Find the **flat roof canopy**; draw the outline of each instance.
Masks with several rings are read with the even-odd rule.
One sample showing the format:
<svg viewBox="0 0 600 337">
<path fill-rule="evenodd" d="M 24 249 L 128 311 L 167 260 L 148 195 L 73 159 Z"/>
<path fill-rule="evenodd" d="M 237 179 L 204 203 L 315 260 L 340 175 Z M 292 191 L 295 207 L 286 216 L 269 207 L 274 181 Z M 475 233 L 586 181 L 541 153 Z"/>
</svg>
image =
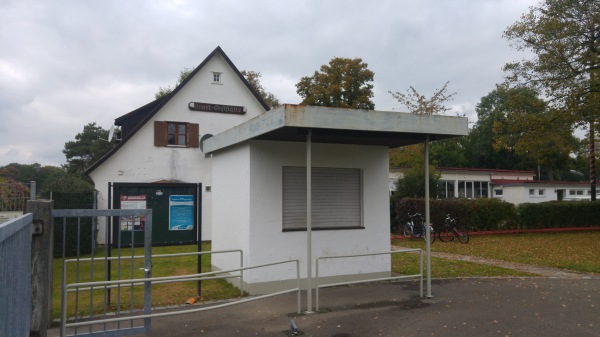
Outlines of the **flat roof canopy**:
<svg viewBox="0 0 600 337">
<path fill-rule="evenodd" d="M 401 112 L 306 106 L 285 104 L 203 141 L 203 152 L 210 153 L 252 139 L 279 141 L 306 142 L 307 129 L 312 129 L 312 143 L 321 143 L 352 144 L 398 147 L 419 143 L 423 143 L 429 134 L 430 141 L 468 135 L 468 118 L 434 115 L 428 115 L 424 116 Z"/>
</svg>

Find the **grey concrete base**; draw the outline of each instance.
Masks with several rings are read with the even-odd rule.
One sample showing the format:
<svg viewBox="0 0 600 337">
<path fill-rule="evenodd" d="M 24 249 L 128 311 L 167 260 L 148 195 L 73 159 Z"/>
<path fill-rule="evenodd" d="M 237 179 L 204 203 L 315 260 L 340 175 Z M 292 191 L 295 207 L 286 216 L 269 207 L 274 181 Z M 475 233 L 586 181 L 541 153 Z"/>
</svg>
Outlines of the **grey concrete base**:
<svg viewBox="0 0 600 337">
<path fill-rule="evenodd" d="M 243 285 L 243 290 L 251 295 L 261 295 L 283 291 L 296 288 L 298 281 L 295 279 L 290 279 L 288 280 L 283 280 L 264 282 L 248 282 L 244 280 Z M 386 278 L 391 276 L 391 272 L 379 272 L 375 273 L 369 273 L 320 277 L 317 284 L 317 279 L 313 278 L 311 281 L 313 290 L 317 285 L 322 285 L 347 282 L 363 281 L 377 279 Z M 236 287 L 240 288 L 240 278 L 230 278 L 226 280 Z M 307 289 L 307 278 L 300 278 L 300 287 L 303 291 Z M 219 271 L 217 267 L 213 266 L 213 271 Z"/>
</svg>

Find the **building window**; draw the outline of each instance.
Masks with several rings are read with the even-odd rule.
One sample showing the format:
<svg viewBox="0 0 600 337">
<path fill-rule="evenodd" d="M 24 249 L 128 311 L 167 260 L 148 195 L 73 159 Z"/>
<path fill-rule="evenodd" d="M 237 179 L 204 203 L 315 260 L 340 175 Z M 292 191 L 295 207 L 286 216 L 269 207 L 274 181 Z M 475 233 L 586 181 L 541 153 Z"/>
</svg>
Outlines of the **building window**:
<svg viewBox="0 0 600 337">
<path fill-rule="evenodd" d="M 569 191 L 569 195 L 572 196 L 583 196 L 584 194 L 584 190 L 582 189 L 570 189 Z"/>
<path fill-rule="evenodd" d="M 361 169 L 345 168 L 326 168 L 312 167 L 312 229 L 343 229 L 364 228 L 362 218 L 362 173 Z M 282 170 L 282 213 L 283 231 L 306 230 L 306 167 L 284 166 Z"/>
<path fill-rule="evenodd" d="M 529 196 L 535 196 L 535 189 L 529 189 Z"/>
<path fill-rule="evenodd" d="M 475 183 L 474 181 L 475 187 L 475 198 L 487 198 L 488 196 L 488 182 L 476 181 Z"/>
<path fill-rule="evenodd" d="M 488 188 L 489 184 L 485 181 L 458 181 L 458 198 L 468 198 L 470 199 L 475 198 L 488 198 Z"/>
<path fill-rule="evenodd" d="M 499 197 L 502 196 L 503 196 L 503 189 L 494 189 L 494 195 Z"/>
<path fill-rule="evenodd" d="M 185 146 L 187 137 L 186 135 L 187 125 L 186 123 L 182 123 L 168 122 L 167 125 L 167 140 L 168 145 L 178 145 Z"/>
<path fill-rule="evenodd" d="M 220 72 L 212 72 L 212 83 L 215 84 L 221 84 L 221 77 L 222 73 Z"/>
<path fill-rule="evenodd" d="M 545 189 L 539 189 L 538 192 L 538 196 L 545 196 Z"/>
<path fill-rule="evenodd" d="M 179 122 L 155 121 L 154 134 L 154 146 L 171 146 L 184 147 L 199 148 L 199 124 L 193 123 Z"/>
<path fill-rule="evenodd" d="M 454 187 L 455 185 L 453 180 L 447 180 L 449 181 L 444 180 L 440 180 L 438 183 L 438 198 L 454 198 L 455 196 L 454 191 Z"/>
</svg>

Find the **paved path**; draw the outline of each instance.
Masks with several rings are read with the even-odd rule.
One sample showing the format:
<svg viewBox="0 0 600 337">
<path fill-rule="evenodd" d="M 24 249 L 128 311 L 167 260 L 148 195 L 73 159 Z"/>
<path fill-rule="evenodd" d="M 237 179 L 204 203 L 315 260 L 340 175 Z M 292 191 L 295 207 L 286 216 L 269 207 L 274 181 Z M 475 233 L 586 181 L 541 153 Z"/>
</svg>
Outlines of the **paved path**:
<svg viewBox="0 0 600 337">
<path fill-rule="evenodd" d="M 600 337 L 600 277 L 555 269 L 444 253 L 432 253 L 433 256 L 487 264 L 539 274 L 545 277 L 524 277 L 443 279 L 432 280 L 432 298 L 420 298 L 418 282 L 411 281 L 354 285 L 323 289 L 320 296 L 321 313 L 299 315 L 295 313 L 297 303 L 295 295 L 288 294 L 211 311 L 152 319 L 152 330 L 146 337 L 247 336 L 292 336 L 289 326 L 292 319 L 296 322 L 301 336 L 352 337 L 391 336 L 441 336 L 445 337 L 516 336 L 565 336 Z M 48 337 L 58 336 L 58 329 L 54 328 L 49 332 Z M 306 310 L 306 294 L 302 293 L 302 310 Z"/>
<path fill-rule="evenodd" d="M 294 295 L 289 294 L 211 311 L 153 319 L 151 331 L 147 337 L 174 337 L 291 336 L 289 326 L 292 319 L 296 322 L 301 336 L 350 337 L 393 336 L 419 337 L 432 336 L 448 337 L 515 336 L 538 336 L 551 337 L 557 336 L 600 337 L 600 280 L 544 278 L 470 278 L 463 279 L 433 280 L 432 285 L 433 298 L 419 298 L 418 282 L 411 281 L 357 285 L 324 289 L 321 293 L 321 307 L 326 309 L 319 313 L 297 316 L 295 312 L 296 301 Z"/>
</svg>

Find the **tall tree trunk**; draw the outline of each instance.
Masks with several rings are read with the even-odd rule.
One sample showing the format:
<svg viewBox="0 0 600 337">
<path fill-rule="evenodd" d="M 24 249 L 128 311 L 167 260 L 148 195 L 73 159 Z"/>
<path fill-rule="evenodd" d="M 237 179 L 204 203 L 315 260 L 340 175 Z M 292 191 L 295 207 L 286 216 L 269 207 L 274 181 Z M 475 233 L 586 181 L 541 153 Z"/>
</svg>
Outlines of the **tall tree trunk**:
<svg viewBox="0 0 600 337">
<path fill-rule="evenodd" d="M 594 121 L 589 123 L 589 151 L 590 173 L 591 201 L 596 201 L 596 186 L 597 182 L 596 177 L 596 167 L 595 144 L 595 136 Z"/>
</svg>

